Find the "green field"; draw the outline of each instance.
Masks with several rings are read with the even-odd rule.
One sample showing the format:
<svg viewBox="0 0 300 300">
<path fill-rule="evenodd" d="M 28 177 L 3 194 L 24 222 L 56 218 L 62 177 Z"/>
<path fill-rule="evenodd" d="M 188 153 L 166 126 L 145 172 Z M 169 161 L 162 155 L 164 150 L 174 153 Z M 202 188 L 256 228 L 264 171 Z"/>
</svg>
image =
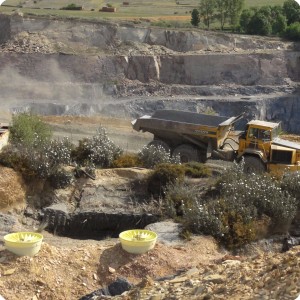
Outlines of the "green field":
<svg viewBox="0 0 300 300">
<path fill-rule="evenodd" d="M 93 20 L 108 19 L 125 19 L 133 20 L 146 19 L 147 21 L 158 22 L 170 22 L 189 23 L 190 20 L 191 10 L 199 5 L 199 0 L 141 0 L 127 1 L 130 5 L 124 5 L 122 0 L 111 0 L 103 1 L 91 0 L 87 1 L 71 0 L 6 0 L 0 7 L 0 12 L 9 14 L 18 9 L 27 14 L 34 15 L 65 17 L 73 17 Z M 245 0 L 245 7 L 269 5 L 282 5 L 285 0 Z M 79 5 L 83 5 L 83 10 L 79 11 L 61 10 L 61 8 L 72 3 Z M 108 3 L 117 8 L 116 13 L 102 12 L 98 10 L 107 5 Z"/>
</svg>

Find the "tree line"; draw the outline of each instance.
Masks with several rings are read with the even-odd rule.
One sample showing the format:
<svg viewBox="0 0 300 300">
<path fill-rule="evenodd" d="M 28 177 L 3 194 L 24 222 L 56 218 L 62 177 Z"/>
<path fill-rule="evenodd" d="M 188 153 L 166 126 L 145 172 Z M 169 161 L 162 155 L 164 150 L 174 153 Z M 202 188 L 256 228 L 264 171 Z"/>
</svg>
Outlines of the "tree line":
<svg viewBox="0 0 300 300">
<path fill-rule="evenodd" d="M 191 25 L 198 27 L 201 21 L 209 29 L 213 21 L 218 21 L 220 25 L 220 29 L 224 30 L 226 24 L 228 24 L 232 30 L 241 33 L 263 35 L 273 35 L 284 36 L 293 40 L 300 40 L 300 5 L 294 0 L 286 0 L 282 6 L 277 5 L 273 6 L 269 5 L 258 8 L 254 7 L 248 9 L 244 9 L 244 0 L 201 0 L 199 7 L 192 10 L 191 15 Z"/>
</svg>

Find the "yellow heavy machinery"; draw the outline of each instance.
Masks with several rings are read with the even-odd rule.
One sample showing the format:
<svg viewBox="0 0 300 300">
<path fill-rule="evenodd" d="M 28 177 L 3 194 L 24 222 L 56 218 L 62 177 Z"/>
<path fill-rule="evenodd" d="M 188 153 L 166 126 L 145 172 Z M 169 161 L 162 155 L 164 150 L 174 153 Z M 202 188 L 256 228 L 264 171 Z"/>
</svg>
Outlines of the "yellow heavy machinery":
<svg viewBox="0 0 300 300">
<path fill-rule="evenodd" d="M 247 123 L 245 130 L 240 132 L 234 132 L 234 124 L 242 118 L 243 114 L 236 117 L 229 118 L 225 117 L 172 110 L 158 110 L 151 116 L 146 115 L 133 121 L 132 124 L 134 129 L 138 131 L 150 132 L 154 135 L 154 139 L 148 144 L 162 147 L 173 155 L 179 155 L 182 162 L 195 161 L 205 162 L 207 158 L 216 158 L 230 161 L 244 159 L 246 172 L 262 172 L 266 171 L 275 172 L 281 172 L 287 170 L 295 171 L 300 169 L 300 144 L 292 142 L 279 138 L 280 128 L 280 123 L 276 123 L 257 120 L 253 120 Z"/>
</svg>

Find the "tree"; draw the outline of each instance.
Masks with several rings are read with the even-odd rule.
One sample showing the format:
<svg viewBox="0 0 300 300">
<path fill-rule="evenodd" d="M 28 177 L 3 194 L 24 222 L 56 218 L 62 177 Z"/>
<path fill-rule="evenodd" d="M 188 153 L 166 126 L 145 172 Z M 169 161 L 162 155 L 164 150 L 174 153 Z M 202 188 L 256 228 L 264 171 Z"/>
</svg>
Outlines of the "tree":
<svg viewBox="0 0 300 300">
<path fill-rule="evenodd" d="M 276 35 L 281 34 L 285 31 L 286 27 L 286 19 L 284 15 L 283 16 L 283 11 L 281 7 L 277 6 L 264 6 L 259 9 L 254 8 L 245 10 L 242 13 L 240 19 L 240 26 L 242 31 L 251 34 L 270 35 L 271 33 Z"/>
<path fill-rule="evenodd" d="M 242 32 L 249 33 L 249 24 L 252 18 L 257 11 L 257 9 L 255 8 L 249 8 L 251 9 L 246 9 L 242 11 L 240 18 L 240 25 Z"/>
<path fill-rule="evenodd" d="M 244 0 L 229 0 L 228 3 L 228 15 L 230 20 L 230 24 L 234 27 L 238 24 L 240 15 L 244 6 Z"/>
<path fill-rule="evenodd" d="M 284 32 L 285 32 L 287 25 L 286 17 L 284 15 L 280 14 L 274 19 L 272 26 L 272 33 L 276 35 L 278 34 L 280 35 Z"/>
<path fill-rule="evenodd" d="M 221 30 L 223 30 L 228 16 L 229 10 L 229 4 L 230 0 L 216 0 L 216 4 L 217 18 L 219 19 L 221 27 Z"/>
<path fill-rule="evenodd" d="M 215 0 L 201 0 L 199 10 L 200 8 L 200 13 L 202 17 L 203 15 L 204 22 L 206 25 L 208 29 L 209 29 L 211 21 L 213 17 L 215 6 Z"/>
<path fill-rule="evenodd" d="M 295 22 L 300 22 L 300 5 L 294 0 L 286 0 L 283 5 L 283 11 L 287 19 L 287 24 L 289 25 Z"/>
<path fill-rule="evenodd" d="M 296 41 L 300 41 L 300 22 L 297 22 L 293 23 L 289 26 L 287 28 L 285 32 L 285 36 L 290 39 Z"/>
<path fill-rule="evenodd" d="M 200 14 L 198 10 L 197 9 L 193 9 L 191 15 L 191 23 L 193 26 L 198 27 L 198 26 L 200 22 Z"/>
<path fill-rule="evenodd" d="M 262 12 L 258 11 L 251 19 L 249 23 L 248 33 L 253 34 L 266 35 L 270 35 L 272 31 L 272 27 L 270 22 L 269 20 Z"/>
</svg>

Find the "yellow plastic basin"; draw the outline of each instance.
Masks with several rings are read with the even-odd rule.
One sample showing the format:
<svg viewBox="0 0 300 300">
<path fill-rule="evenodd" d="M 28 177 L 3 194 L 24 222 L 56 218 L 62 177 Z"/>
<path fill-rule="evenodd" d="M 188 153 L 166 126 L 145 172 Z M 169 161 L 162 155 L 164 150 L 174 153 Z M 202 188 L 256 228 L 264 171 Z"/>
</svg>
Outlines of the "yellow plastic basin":
<svg viewBox="0 0 300 300">
<path fill-rule="evenodd" d="M 147 230 L 141 230 L 137 229 L 135 230 L 130 230 L 124 231 L 119 234 L 119 238 L 121 243 L 122 248 L 126 251 L 130 253 L 137 254 L 142 254 L 154 248 L 157 239 L 157 235 L 155 232 Z"/>
<path fill-rule="evenodd" d="M 5 235 L 4 237 L 5 245 L 6 249 L 15 254 L 19 256 L 33 256 L 38 253 L 41 247 L 42 242 L 43 238 L 43 235 L 38 233 L 32 232 L 16 232 L 18 233 L 13 233 Z"/>
</svg>

